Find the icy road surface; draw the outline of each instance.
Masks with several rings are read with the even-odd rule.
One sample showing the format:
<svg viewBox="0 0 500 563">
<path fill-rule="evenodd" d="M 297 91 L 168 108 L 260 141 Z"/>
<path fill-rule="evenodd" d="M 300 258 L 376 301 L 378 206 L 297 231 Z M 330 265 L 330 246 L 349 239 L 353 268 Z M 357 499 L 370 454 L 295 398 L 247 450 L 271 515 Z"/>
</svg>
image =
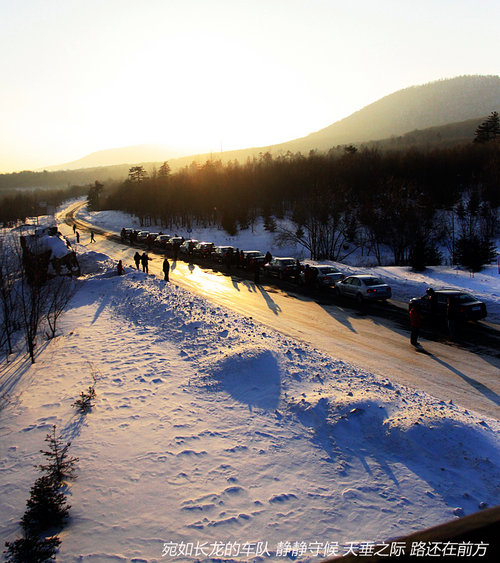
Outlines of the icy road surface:
<svg viewBox="0 0 500 563">
<path fill-rule="evenodd" d="M 426 353 L 418 352 L 409 344 L 409 332 L 390 320 L 362 315 L 353 310 L 335 305 L 321 305 L 306 296 L 290 294 L 264 284 L 257 286 L 250 281 L 203 270 L 196 265 L 178 261 L 174 265 L 171 260 L 171 282 L 204 296 L 215 302 L 283 333 L 313 345 L 317 349 L 398 383 L 422 390 L 442 400 L 449 401 L 500 420 L 500 360 L 492 356 L 481 356 L 458 347 L 438 342 L 421 340 Z M 125 266 L 134 266 L 133 256 L 137 249 L 122 245 L 96 234 L 96 243 L 91 246 L 93 250 L 102 252 L 117 260 L 121 258 Z M 163 255 L 150 252 L 149 272 L 162 277 Z M 76 202 L 59 214 L 60 221 L 73 208 L 82 206 Z M 61 223 L 60 230 L 67 236 L 72 236 L 72 228 Z"/>
</svg>

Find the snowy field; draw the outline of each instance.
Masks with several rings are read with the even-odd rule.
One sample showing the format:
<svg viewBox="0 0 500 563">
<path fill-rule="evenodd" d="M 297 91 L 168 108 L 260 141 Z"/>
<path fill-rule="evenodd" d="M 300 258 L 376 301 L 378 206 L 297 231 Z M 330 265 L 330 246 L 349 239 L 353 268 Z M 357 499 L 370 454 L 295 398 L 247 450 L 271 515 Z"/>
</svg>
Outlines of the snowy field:
<svg viewBox="0 0 500 563">
<path fill-rule="evenodd" d="M 12 540 L 20 535 L 18 524 L 37 473 L 33 466 L 42 461 L 39 451 L 53 423 L 64 438 L 72 441 L 71 454 L 79 457 L 77 478 L 67 484 L 72 518 L 60 535 L 62 543 L 56 560 L 64 562 L 247 561 L 315 561 L 347 551 L 352 544 L 376 543 L 500 504 L 500 423 L 364 371 L 220 307 L 177 286 L 128 268 L 124 276 L 115 276 L 115 262 L 82 246 L 78 247 L 84 272 L 78 291 L 61 323 L 59 337 L 39 345 L 36 364 L 28 364 L 19 341 L 17 354 L 0 370 L 0 539 Z M 489 308 L 498 306 L 498 281 L 489 270 L 470 281 L 477 295 L 483 286 Z M 91 370 L 98 372 L 96 406 L 86 415 L 77 414 L 72 404 L 92 383 Z M 425 287 L 428 280 L 398 268 L 384 268 L 379 271 L 399 289 L 416 282 Z M 470 277 L 442 268 L 431 272 L 429 279 L 449 285 L 451 277 L 465 283 Z M 101 214 L 91 219 L 119 231 L 123 218 Z M 272 246 L 233 241 L 229 245 L 274 251 Z M 275 249 L 278 255 L 292 254 L 292 249 Z"/>
</svg>

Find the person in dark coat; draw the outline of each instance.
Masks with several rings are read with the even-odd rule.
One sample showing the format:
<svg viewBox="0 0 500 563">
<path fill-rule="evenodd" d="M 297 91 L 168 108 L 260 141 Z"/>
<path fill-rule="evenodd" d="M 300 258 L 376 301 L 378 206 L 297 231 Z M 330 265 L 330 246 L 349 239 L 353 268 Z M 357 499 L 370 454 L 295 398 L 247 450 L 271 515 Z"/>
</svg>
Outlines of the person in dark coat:
<svg viewBox="0 0 500 563">
<path fill-rule="evenodd" d="M 119 261 L 117 265 L 117 271 L 118 275 L 123 275 L 124 271 L 123 267 L 122 260 L 119 260 Z"/>
<path fill-rule="evenodd" d="M 152 259 L 146 254 L 148 253 L 144 252 L 141 257 L 141 261 L 142 267 L 143 272 L 148 273 L 149 273 L 148 266 L 148 262 Z"/>
<path fill-rule="evenodd" d="M 310 287 L 312 284 L 312 270 L 309 265 L 310 264 L 306 264 L 304 272 L 304 276 L 305 282 L 306 287 Z"/>
<path fill-rule="evenodd" d="M 165 257 L 163 264 L 164 280 L 168 282 L 169 281 L 169 277 L 170 265 L 168 260 L 169 259 Z"/>
<path fill-rule="evenodd" d="M 456 336 L 456 305 L 451 295 L 447 300 L 446 317 L 448 328 L 449 335 L 451 340 L 455 340 Z"/>
<path fill-rule="evenodd" d="M 91 231 L 91 236 L 90 241 L 91 243 L 95 243 L 96 242 L 95 239 L 94 231 Z"/>
<path fill-rule="evenodd" d="M 301 269 L 301 265 L 299 260 L 297 258 L 295 266 L 295 280 L 297 284 L 300 284 L 301 278 L 300 280 Z"/>
<path fill-rule="evenodd" d="M 139 271 L 140 267 L 141 259 L 141 256 L 137 251 L 134 256 L 134 260 L 136 265 L 136 267 Z"/>
<path fill-rule="evenodd" d="M 228 251 L 225 256 L 224 259 L 227 269 L 228 273 L 229 272 L 231 271 L 231 267 L 233 260 L 233 254 L 232 249 L 228 249 Z"/>
<path fill-rule="evenodd" d="M 417 304 L 412 304 L 410 307 L 409 314 L 411 329 L 410 342 L 413 346 L 417 347 L 419 345 L 418 342 L 419 333 L 422 322 L 421 316 L 419 308 Z"/>
<path fill-rule="evenodd" d="M 80 236 L 78 231 L 75 231 L 76 238 L 76 242 L 79 243 L 80 241 Z"/>
<path fill-rule="evenodd" d="M 254 283 L 257 284 L 255 285 L 260 284 L 260 265 L 255 259 L 253 263 L 254 279 Z"/>
</svg>

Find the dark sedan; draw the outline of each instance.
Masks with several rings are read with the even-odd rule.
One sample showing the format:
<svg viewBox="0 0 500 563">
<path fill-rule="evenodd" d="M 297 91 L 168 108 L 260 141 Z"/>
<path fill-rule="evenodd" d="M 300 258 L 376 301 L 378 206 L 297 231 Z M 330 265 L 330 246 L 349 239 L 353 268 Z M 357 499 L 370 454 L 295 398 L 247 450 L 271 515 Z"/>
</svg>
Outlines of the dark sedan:
<svg viewBox="0 0 500 563">
<path fill-rule="evenodd" d="M 463 320 L 463 321 L 484 319 L 487 315 L 487 309 L 485 304 L 469 293 L 459 290 L 451 288 L 444 288 L 442 289 L 436 289 L 422 297 L 411 299 L 409 305 L 415 304 L 419 305 L 421 313 L 425 316 L 433 316 L 443 318 L 448 318 L 450 306 L 453 317 L 457 320 Z"/>
</svg>

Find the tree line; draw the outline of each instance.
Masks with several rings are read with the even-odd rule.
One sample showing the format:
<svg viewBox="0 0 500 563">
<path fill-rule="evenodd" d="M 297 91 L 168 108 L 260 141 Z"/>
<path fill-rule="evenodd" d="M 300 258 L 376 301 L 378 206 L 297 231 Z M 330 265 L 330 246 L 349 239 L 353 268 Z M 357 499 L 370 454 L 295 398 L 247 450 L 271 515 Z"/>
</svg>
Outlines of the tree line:
<svg viewBox="0 0 500 563">
<path fill-rule="evenodd" d="M 0 191 L 0 225 L 12 225 L 19 221 L 24 221 L 28 217 L 33 217 L 47 214 L 49 210 L 53 209 L 69 198 L 77 197 L 88 194 L 88 185 L 76 186 L 77 185 L 66 188 L 18 190 L 8 190 Z"/>
<path fill-rule="evenodd" d="M 257 217 L 263 217 L 267 228 L 276 231 L 283 242 L 292 240 L 303 246 L 313 259 L 340 260 L 354 248 L 362 248 L 382 261 L 381 246 L 391 249 L 394 265 L 440 263 L 439 247 L 446 246 L 455 262 L 468 253 L 467 240 L 473 240 L 481 249 L 483 263 L 492 259 L 495 253 L 492 241 L 497 231 L 497 218 L 500 201 L 500 147 L 498 143 L 478 142 L 454 147 L 425 150 L 385 151 L 347 146 L 341 154 L 336 150 L 325 153 L 310 152 L 307 156 L 289 153 L 277 157 L 265 152 L 243 164 L 236 161 L 225 164 L 213 158 L 202 165 L 194 163 L 172 174 L 167 163 L 149 176 L 142 166 L 130 168 L 128 180 L 110 190 L 102 189 L 97 209 L 118 209 L 137 215 L 144 226 L 156 222 L 166 230 L 198 224 L 204 226 L 221 226 L 230 234 L 251 227 Z M 280 226 L 280 219 L 288 219 L 287 227 Z"/>
</svg>

